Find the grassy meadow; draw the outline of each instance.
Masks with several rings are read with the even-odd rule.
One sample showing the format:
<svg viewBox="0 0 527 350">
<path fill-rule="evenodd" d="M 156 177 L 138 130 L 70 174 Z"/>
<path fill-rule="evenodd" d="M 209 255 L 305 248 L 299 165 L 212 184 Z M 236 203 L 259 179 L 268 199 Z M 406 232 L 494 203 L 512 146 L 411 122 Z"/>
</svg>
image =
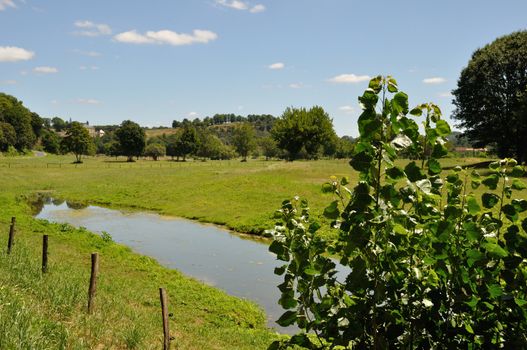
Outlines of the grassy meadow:
<svg viewBox="0 0 527 350">
<path fill-rule="evenodd" d="M 85 230 L 33 219 L 28 199 L 40 191 L 50 191 L 54 197 L 112 207 L 150 211 L 224 225 L 239 232 L 259 232 L 274 225 L 273 214 L 283 200 L 298 195 L 309 200 L 314 215 L 320 217 L 324 207 L 332 200 L 332 195 L 321 192 L 321 186 L 331 175 L 348 176 L 352 183 L 358 179 L 345 160 L 298 161 L 294 162 L 251 160 L 245 163 L 237 161 L 179 162 L 142 160 L 130 164 L 121 159 L 98 157 L 86 158 L 82 165 L 71 164 L 73 156 L 30 157 L 0 158 L 0 231 L 2 237 L 0 251 L 0 349 L 160 349 L 162 334 L 158 288 L 162 286 L 168 289 L 170 310 L 173 314 L 170 325 L 177 349 L 263 349 L 279 335 L 266 328 L 264 313 L 251 302 L 238 299 L 161 266 L 152 259 L 133 253 L 128 248 L 107 241 Z M 101 255 L 99 288 L 97 294 L 95 314 L 91 315 L 85 313 L 89 274 L 90 254 L 95 250 Z M 50 272 L 43 276 L 40 272 L 41 234 L 50 235 Z M 11 216 L 17 216 L 16 245 L 11 255 L 6 255 L 5 246 Z M 443 166 L 465 165 L 482 161 L 478 159 L 446 159 Z M 525 189 L 519 196 L 527 197 Z"/>
</svg>

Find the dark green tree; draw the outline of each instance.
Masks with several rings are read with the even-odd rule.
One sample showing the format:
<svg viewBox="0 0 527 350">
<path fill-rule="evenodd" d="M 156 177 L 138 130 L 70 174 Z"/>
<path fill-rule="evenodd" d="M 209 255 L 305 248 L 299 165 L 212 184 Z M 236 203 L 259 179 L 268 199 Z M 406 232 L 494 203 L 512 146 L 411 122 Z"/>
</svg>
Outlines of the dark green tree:
<svg viewBox="0 0 527 350">
<path fill-rule="evenodd" d="M 467 67 L 463 69 L 456 88 L 453 92 L 456 109 L 453 114 L 453 118 L 460 121 L 459 126 L 465 129 L 465 133 L 478 147 L 493 143 L 497 144 L 497 149 L 499 157 L 514 156 L 521 161 L 527 161 L 527 114 L 518 112 L 521 105 L 520 95 L 525 92 L 527 87 L 527 31 L 520 31 L 499 38 L 482 48 L 475 51 Z"/>
<path fill-rule="evenodd" d="M 60 132 L 64 130 L 67 126 L 67 124 L 64 120 L 59 117 L 55 117 L 51 119 L 51 124 L 53 128 L 55 131 Z"/>
<path fill-rule="evenodd" d="M 41 140 L 44 151 L 55 154 L 60 154 L 61 151 L 60 146 L 61 139 L 60 138 L 55 132 L 51 130 L 44 129 L 41 131 L 42 137 L 41 135 Z"/>
<path fill-rule="evenodd" d="M 256 137 L 254 127 L 249 123 L 243 123 L 235 127 L 233 131 L 232 139 L 232 143 L 238 153 L 242 158 L 242 162 L 247 162 L 247 156 L 251 151 L 255 149 L 256 145 L 255 138 Z"/>
<path fill-rule="evenodd" d="M 192 154 L 198 150 L 199 144 L 199 139 L 198 134 L 194 126 L 189 123 L 184 123 L 182 129 L 181 133 L 178 138 L 175 146 L 179 155 L 183 157 L 183 161 L 187 161 L 186 160 L 187 155 Z"/>
<path fill-rule="evenodd" d="M 15 130 L 11 124 L 4 122 L 0 122 L 0 151 L 2 152 L 6 152 L 9 148 L 9 147 L 14 145 L 16 141 L 16 134 Z"/>
<path fill-rule="evenodd" d="M 299 158 L 301 152 L 304 152 L 307 158 L 316 158 L 320 155 L 327 140 L 332 139 L 335 137 L 332 121 L 329 116 L 321 107 L 315 106 L 308 110 L 304 108 L 297 109 L 295 108 L 287 108 L 281 117 L 275 121 L 274 125 L 271 131 L 271 135 L 278 142 L 278 147 L 286 151 L 288 160 L 293 160 Z"/>
<path fill-rule="evenodd" d="M 16 136 L 15 142 L 13 145 L 17 150 L 30 149 L 34 144 L 36 140 L 36 137 L 33 131 L 32 124 L 32 118 L 31 113 L 22 103 L 14 97 L 0 92 L 0 122 L 5 122 L 11 124 L 15 130 Z"/>
<path fill-rule="evenodd" d="M 82 155 L 87 155 L 94 151 L 95 147 L 87 129 L 79 122 L 72 122 L 66 131 L 66 135 L 62 141 L 62 148 L 67 152 L 73 152 L 76 158 L 75 163 L 82 163 Z"/>
<path fill-rule="evenodd" d="M 119 143 L 122 154 L 126 156 L 128 162 L 133 162 L 133 157 L 139 157 L 143 152 L 145 148 L 146 137 L 145 132 L 138 124 L 134 122 L 129 120 L 124 120 L 121 125 L 115 132 L 116 139 Z"/>
</svg>

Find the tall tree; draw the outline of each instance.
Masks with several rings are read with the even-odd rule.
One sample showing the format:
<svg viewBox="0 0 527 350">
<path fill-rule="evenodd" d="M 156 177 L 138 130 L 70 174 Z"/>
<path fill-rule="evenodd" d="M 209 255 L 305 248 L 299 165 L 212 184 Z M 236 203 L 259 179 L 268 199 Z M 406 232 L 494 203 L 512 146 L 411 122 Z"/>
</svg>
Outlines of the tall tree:
<svg viewBox="0 0 527 350">
<path fill-rule="evenodd" d="M 183 157 L 183 161 L 186 161 L 186 156 L 189 154 L 193 154 L 198 149 L 199 145 L 199 139 L 198 134 L 194 126 L 189 123 L 184 123 L 181 133 L 178 138 L 176 142 L 176 147 L 178 155 Z"/>
<path fill-rule="evenodd" d="M 519 112 L 521 105 L 521 94 L 525 92 L 527 87 L 527 31 L 520 31 L 499 38 L 482 48 L 475 51 L 466 68 L 464 68 L 458 81 L 458 86 L 453 92 L 456 109 L 452 117 L 460 121 L 459 126 L 465 128 L 467 136 L 474 142 L 475 146 L 483 146 L 495 142 L 500 157 L 515 156 L 521 161 L 527 161 L 527 115 Z"/>
<path fill-rule="evenodd" d="M 62 145 L 65 151 L 74 153 L 76 159 L 75 163 L 82 163 L 82 155 L 86 155 L 90 154 L 90 152 L 95 150 L 95 147 L 87 129 L 83 125 L 78 122 L 72 122 L 69 127 L 66 131 L 66 135 L 62 141 Z"/>
<path fill-rule="evenodd" d="M 321 107 L 315 106 L 308 110 L 304 108 L 297 109 L 295 108 L 287 108 L 279 119 L 276 120 L 270 134 L 278 142 L 278 147 L 286 151 L 288 160 L 293 160 L 299 158 L 301 152 L 303 152 L 307 158 L 317 158 L 326 142 L 331 139 L 335 140 L 335 133 L 333 127 L 332 121 L 327 113 Z"/>
<path fill-rule="evenodd" d="M 247 161 L 247 157 L 250 151 L 254 150 L 256 146 L 255 137 L 256 137 L 254 127 L 249 123 L 243 123 L 239 125 L 234 129 L 232 139 L 232 143 L 242 158 L 242 162 Z"/>
<path fill-rule="evenodd" d="M 133 157 L 139 157 L 143 152 L 145 148 L 145 144 L 146 138 L 145 132 L 138 124 L 130 120 L 126 120 L 122 122 L 120 127 L 115 131 L 115 135 L 119 143 L 120 147 L 119 147 L 123 155 L 127 156 L 127 162 L 133 162 Z"/>
<path fill-rule="evenodd" d="M 21 101 L 10 95 L 0 93 L 0 122 L 5 122 L 11 124 L 15 131 L 16 135 L 15 141 L 13 145 L 16 149 L 20 151 L 24 149 L 28 149 L 32 147 L 36 141 L 36 137 L 33 131 L 32 124 L 32 119 L 31 112 L 23 105 Z"/>
</svg>

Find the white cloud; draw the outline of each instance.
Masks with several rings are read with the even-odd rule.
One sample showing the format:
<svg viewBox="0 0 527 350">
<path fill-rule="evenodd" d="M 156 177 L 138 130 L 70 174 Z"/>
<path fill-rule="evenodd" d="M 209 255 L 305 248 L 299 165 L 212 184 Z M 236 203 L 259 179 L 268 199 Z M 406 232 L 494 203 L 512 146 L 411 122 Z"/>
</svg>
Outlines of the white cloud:
<svg viewBox="0 0 527 350">
<path fill-rule="evenodd" d="M 453 96 L 451 92 L 442 92 L 437 95 L 441 98 L 451 98 Z"/>
<path fill-rule="evenodd" d="M 80 98 L 79 100 L 78 98 L 76 102 L 79 104 L 93 105 L 97 105 L 101 103 L 99 100 L 93 99 L 86 99 Z"/>
<path fill-rule="evenodd" d="M 22 48 L 10 46 L 0 46 L 0 62 L 10 62 L 23 61 L 28 60 L 34 57 L 35 53 Z"/>
<path fill-rule="evenodd" d="M 102 56 L 102 54 L 98 52 L 94 51 L 88 51 L 76 50 L 72 50 L 76 53 L 80 55 L 92 57 L 98 57 Z"/>
<path fill-rule="evenodd" d="M 238 10 L 246 10 L 250 7 L 245 2 L 237 0 L 233 0 L 229 1 L 225 0 L 216 0 L 216 3 L 220 5 Z"/>
<path fill-rule="evenodd" d="M 58 73 L 58 69 L 54 67 L 46 66 L 38 66 L 40 67 L 35 67 L 33 70 L 33 72 L 40 74 L 51 74 Z"/>
<path fill-rule="evenodd" d="M 0 81 L 0 84 L 5 85 L 13 85 L 17 84 L 17 81 L 15 80 L 2 80 L 4 81 Z"/>
<path fill-rule="evenodd" d="M 166 44 L 175 46 L 186 45 L 197 43 L 207 43 L 214 40 L 218 37 L 216 33 L 206 30 L 193 30 L 192 34 L 180 33 L 168 30 L 152 31 L 148 31 L 144 34 L 141 34 L 134 30 L 126 32 L 120 33 L 114 36 L 115 40 L 120 42 L 136 44 Z"/>
<path fill-rule="evenodd" d="M 216 0 L 215 3 L 222 6 L 242 11 L 247 11 L 247 10 L 251 13 L 258 13 L 262 12 L 266 10 L 265 6 L 261 4 L 252 5 L 247 2 L 239 0 Z"/>
<path fill-rule="evenodd" d="M 347 105 L 339 107 L 339 110 L 345 113 L 346 114 L 352 114 L 355 110 L 355 108 L 349 105 Z"/>
<path fill-rule="evenodd" d="M 274 70 L 279 70 L 284 68 L 285 66 L 285 64 L 281 62 L 276 62 L 278 63 L 274 63 L 268 66 L 269 69 Z"/>
<path fill-rule="evenodd" d="M 191 111 L 193 112 L 189 112 L 187 116 L 191 118 L 194 118 L 198 116 L 199 114 L 197 112 Z"/>
<path fill-rule="evenodd" d="M 75 27 L 83 29 L 78 31 L 74 32 L 74 34 L 82 36 L 94 37 L 99 36 L 112 34 L 112 31 L 109 25 L 105 24 L 98 24 L 90 21 L 84 20 L 82 21 L 77 21 L 74 23 Z"/>
<path fill-rule="evenodd" d="M 288 85 L 290 88 L 295 89 L 300 89 L 306 87 L 307 87 L 307 86 L 300 82 L 296 83 L 292 83 Z"/>
<path fill-rule="evenodd" d="M 0 0 L 0 11 L 4 11 L 5 10 L 9 7 L 13 8 L 17 8 L 16 7 L 15 3 L 11 0 Z"/>
<path fill-rule="evenodd" d="M 252 13 L 258 13 L 263 12 L 267 9 L 266 8 L 265 6 L 261 4 L 258 4 L 254 6 L 248 11 Z"/>
<path fill-rule="evenodd" d="M 81 70 L 99 70 L 99 67 L 97 66 L 83 66 L 85 65 L 81 66 L 78 68 Z"/>
<path fill-rule="evenodd" d="M 341 75 L 336 76 L 328 80 L 329 81 L 333 83 L 347 84 L 354 83 L 358 83 L 370 80 L 371 78 L 370 76 L 366 75 L 345 74 L 341 74 Z"/>
<path fill-rule="evenodd" d="M 428 84 L 441 84 L 447 81 L 446 80 L 446 79 L 442 77 L 430 77 L 432 78 L 427 78 L 423 79 L 423 83 Z"/>
<path fill-rule="evenodd" d="M 53 105 L 58 105 L 59 103 L 59 101 L 55 99 L 54 99 L 49 102 Z"/>
</svg>

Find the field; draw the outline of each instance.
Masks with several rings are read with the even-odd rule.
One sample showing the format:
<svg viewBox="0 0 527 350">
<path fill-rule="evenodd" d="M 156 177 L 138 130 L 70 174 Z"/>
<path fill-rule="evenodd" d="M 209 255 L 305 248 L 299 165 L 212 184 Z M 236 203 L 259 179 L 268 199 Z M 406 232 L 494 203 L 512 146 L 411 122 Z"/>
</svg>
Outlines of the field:
<svg viewBox="0 0 527 350">
<path fill-rule="evenodd" d="M 318 218 L 333 196 L 321 192 L 321 185 L 332 175 L 349 177 L 352 183 L 358 179 L 345 160 L 325 160 L 313 162 L 291 162 L 254 160 L 244 163 L 237 161 L 179 162 L 142 160 L 131 164 L 119 159 L 99 157 L 87 158 L 82 165 L 72 165 L 73 156 L 47 156 L 38 157 L 0 158 L 0 200 L 0 231 L 6 240 L 11 215 L 18 219 L 15 251 L 9 257 L 2 242 L 0 260 L 0 348 L 84 349 L 123 348 L 159 348 L 162 336 L 158 292 L 160 285 L 168 288 L 172 313 L 171 327 L 178 349 L 263 349 L 278 335 L 266 329 L 264 315 L 254 304 L 234 298 L 161 266 L 151 259 L 134 254 L 127 248 L 107 241 L 82 229 L 47 223 L 33 219 L 28 201 L 37 191 L 51 191 L 55 197 L 112 207 L 151 211 L 224 225 L 240 232 L 259 232 L 274 225 L 273 214 L 283 200 L 298 195 L 309 200 L 313 212 Z M 101 278 L 95 315 L 85 314 L 87 283 L 89 275 L 89 254 L 97 250 L 101 255 Z M 49 275 L 41 276 L 39 269 L 41 234 L 50 234 L 51 263 Z M 447 159 L 442 165 L 448 166 L 478 163 L 480 159 Z M 519 196 L 527 197 L 525 189 Z"/>
</svg>

